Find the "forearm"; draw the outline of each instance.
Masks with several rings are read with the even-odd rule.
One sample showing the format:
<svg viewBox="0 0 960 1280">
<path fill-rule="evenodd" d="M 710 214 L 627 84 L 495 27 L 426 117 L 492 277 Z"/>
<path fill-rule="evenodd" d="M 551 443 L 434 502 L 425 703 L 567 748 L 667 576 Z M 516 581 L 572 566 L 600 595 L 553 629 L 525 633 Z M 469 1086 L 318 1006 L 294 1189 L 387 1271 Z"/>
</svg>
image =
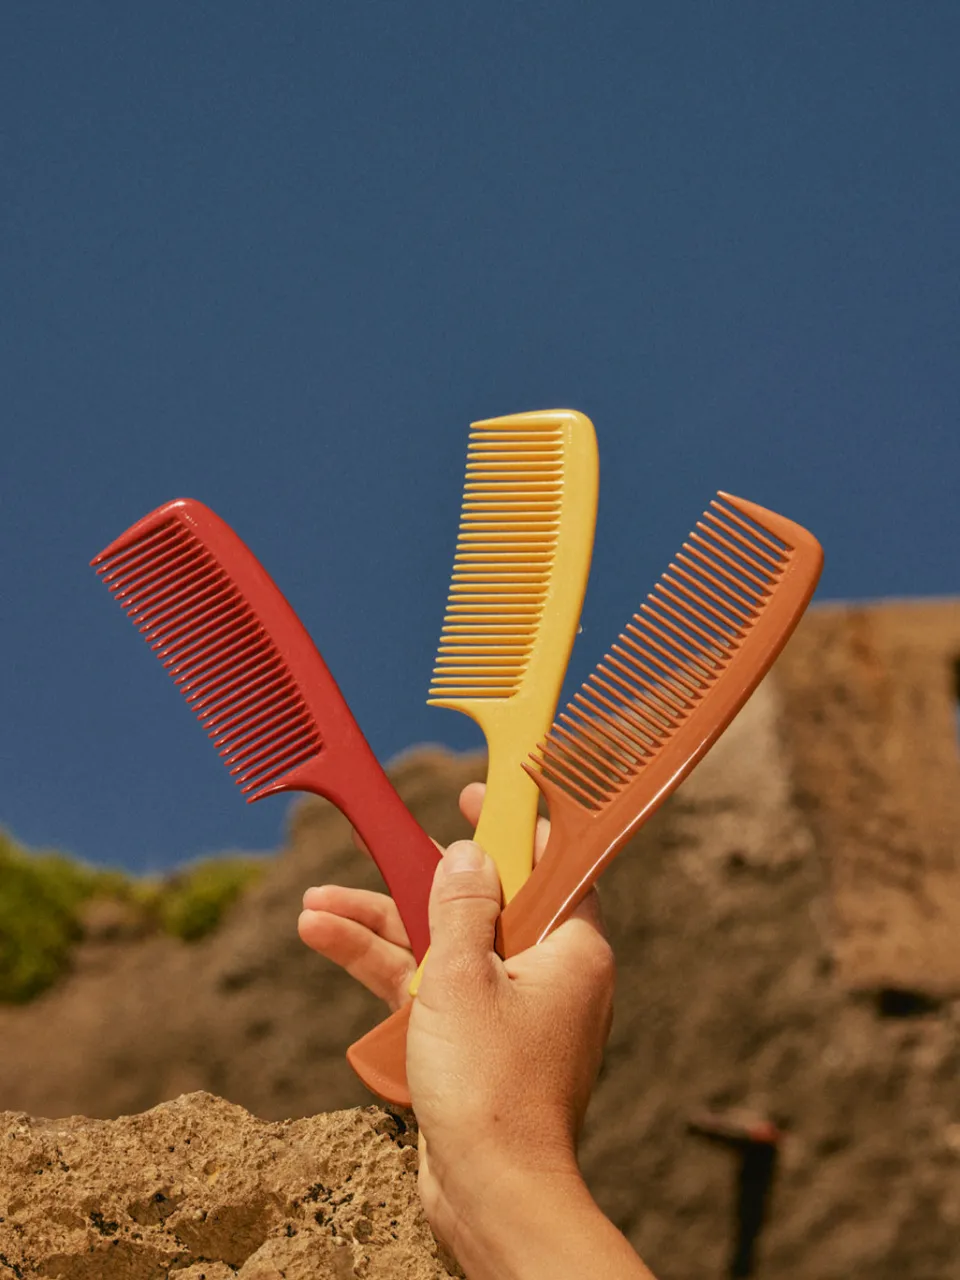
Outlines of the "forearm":
<svg viewBox="0 0 960 1280">
<path fill-rule="evenodd" d="M 537 1180 L 529 1175 L 503 1177 L 458 1218 L 454 1251 L 469 1280 L 655 1280 L 625 1238 L 600 1211 L 578 1173 L 573 1172 Z"/>
</svg>

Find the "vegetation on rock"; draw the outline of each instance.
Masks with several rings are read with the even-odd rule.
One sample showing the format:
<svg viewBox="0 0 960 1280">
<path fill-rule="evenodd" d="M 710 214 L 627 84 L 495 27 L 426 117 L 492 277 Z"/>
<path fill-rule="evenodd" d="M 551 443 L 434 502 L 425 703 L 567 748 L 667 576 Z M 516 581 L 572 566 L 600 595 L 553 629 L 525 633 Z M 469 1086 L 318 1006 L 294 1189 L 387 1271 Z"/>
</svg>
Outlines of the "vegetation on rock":
<svg viewBox="0 0 960 1280">
<path fill-rule="evenodd" d="M 204 859 L 192 864 L 155 888 L 155 910 L 161 926 L 165 931 L 186 941 L 194 941 L 213 931 L 228 907 L 238 898 L 245 888 L 259 878 L 263 870 L 263 860 L 255 857 L 236 855 Z"/>
<path fill-rule="evenodd" d="M 134 878 L 120 871 L 93 867 L 58 852 L 36 853 L 25 850 L 0 831 L 0 1002 L 25 1003 L 50 986 L 68 968 L 71 950 L 83 935 L 83 906 L 97 899 L 124 903 L 141 917 L 145 933 L 156 928 L 190 943 L 214 931 L 226 910 L 263 871 L 263 859 L 248 854 L 201 859 L 164 878 Z"/>
</svg>

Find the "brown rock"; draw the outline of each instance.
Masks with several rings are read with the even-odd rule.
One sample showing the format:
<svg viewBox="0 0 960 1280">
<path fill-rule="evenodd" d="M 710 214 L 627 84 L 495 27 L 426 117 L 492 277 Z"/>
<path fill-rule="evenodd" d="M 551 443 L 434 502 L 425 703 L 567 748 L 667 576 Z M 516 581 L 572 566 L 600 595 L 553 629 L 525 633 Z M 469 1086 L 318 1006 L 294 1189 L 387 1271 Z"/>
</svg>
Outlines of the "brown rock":
<svg viewBox="0 0 960 1280">
<path fill-rule="evenodd" d="M 960 651 L 960 601 L 811 610 L 765 684 L 706 759 L 607 872 L 600 889 L 619 968 L 614 1030 L 584 1134 L 581 1160 L 594 1195 L 663 1280 L 712 1280 L 727 1272 L 739 1219 L 737 1171 L 731 1151 L 688 1133 L 688 1117 L 701 1111 L 760 1113 L 782 1130 L 768 1216 L 759 1236 L 753 1275 L 759 1280 L 827 1280 L 861 1274 L 873 1280 L 955 1280 L 960 1273 L 960 764 L 957 751 L 955 670 Z M 326 880 L 377 886 L 376 872 L 352 847 L 345 822 L 327 805 L 310 799 L 293 809 L 290 844 L 209 939 L 190 945 L 160 937 L 81 944 L 73 976 L 27 1007 L 0 1010 L 0 1106 L 46 1115 L 138 1112 L 185 1090 L 208 1089 L 265 1117 L 308 1116 L 368 1101 L 343 1062 L 344 1047 L 383 1014 L 376 1001 L 300 944 L 294 929 L 303 888 Z M 426 749 L 397 762 L 394 780 L 424 826 L 444 842 L 466 833 L 455 804 L 462 783 L 483 775 L 483 761 Z M 262 1260 L 268 1277 L 288 1266 L 276 1251 Z M 0 1200 L 15 1189 L 0 1173 Z M 358 1214 L 356 1232 L 364 1236 L 369 1215 Z M 165 1238 L 166 1225 L 137 1228 Z"/>
<path fill-rule="evenodd" d="M 960 779 L 958 775 L 958 698 L 960 674 L 960 601 L 937 600 L 819 608 L 808 615 L 777 668 L 796 773 L 798 799 L 829 860 L 834 952 L 843 982 L 856 989 L 892 988 L 920 991 L 936 997 L 960 993 Z"/>
<path fill-rule="evenodd" d="M 37 1120 L 15 1113 L 0 1113 L 0 1274 L 53 1280 L 181 1280 L 299 1280 L 406 1277 L 416 1280 L 446 1280 L 450 1275 L 420 1209 L 416 1188 L 416 1146 L 396 1141 L 397 1120 L 375 1106 L 274 1124 L 258 1120 L 239 1107 L 197 1092 L 139 1115 L 107 1121 L 85 1119 Z"/>
</svg>

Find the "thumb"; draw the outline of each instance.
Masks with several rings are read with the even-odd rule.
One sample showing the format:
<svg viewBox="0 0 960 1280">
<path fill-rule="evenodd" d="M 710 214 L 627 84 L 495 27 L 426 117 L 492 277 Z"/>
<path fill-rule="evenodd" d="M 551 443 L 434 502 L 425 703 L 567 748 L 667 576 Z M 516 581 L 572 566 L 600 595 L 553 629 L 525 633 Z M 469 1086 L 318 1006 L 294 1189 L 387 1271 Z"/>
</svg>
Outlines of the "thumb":
<svg viewBox="0 0 960 1280">
<path fill-rule="evenodd" d="M 490 961 L 494 956 L 495 927 L 501 908 L 501 887 L 495 864 L 476 843 L 469 841 L 458 841 L 447 849 L 436 870 L 429 905 L 431 946 L 421 985 L 421 995 L 440 978 L 447 985 L 469 975 L 473 980 L 492 973 Z"/>
</svg>

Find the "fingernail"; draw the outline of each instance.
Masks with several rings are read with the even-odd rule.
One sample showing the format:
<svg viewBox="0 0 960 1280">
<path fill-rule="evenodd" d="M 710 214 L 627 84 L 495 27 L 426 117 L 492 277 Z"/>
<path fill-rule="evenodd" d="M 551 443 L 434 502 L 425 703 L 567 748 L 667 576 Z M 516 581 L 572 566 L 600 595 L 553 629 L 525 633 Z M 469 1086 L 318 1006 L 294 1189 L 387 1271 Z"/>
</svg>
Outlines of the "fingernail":
<svg viewBox="0 0 960 1280">
<path fill-rule="evenodd" d="M 460 841 L 451 845 L 446 852 L 444 859 L 445 870 L 451 873 L 480 870 L 484 864 L 484 853 L 476 844 L 466 841 Z"/>
</svg>

